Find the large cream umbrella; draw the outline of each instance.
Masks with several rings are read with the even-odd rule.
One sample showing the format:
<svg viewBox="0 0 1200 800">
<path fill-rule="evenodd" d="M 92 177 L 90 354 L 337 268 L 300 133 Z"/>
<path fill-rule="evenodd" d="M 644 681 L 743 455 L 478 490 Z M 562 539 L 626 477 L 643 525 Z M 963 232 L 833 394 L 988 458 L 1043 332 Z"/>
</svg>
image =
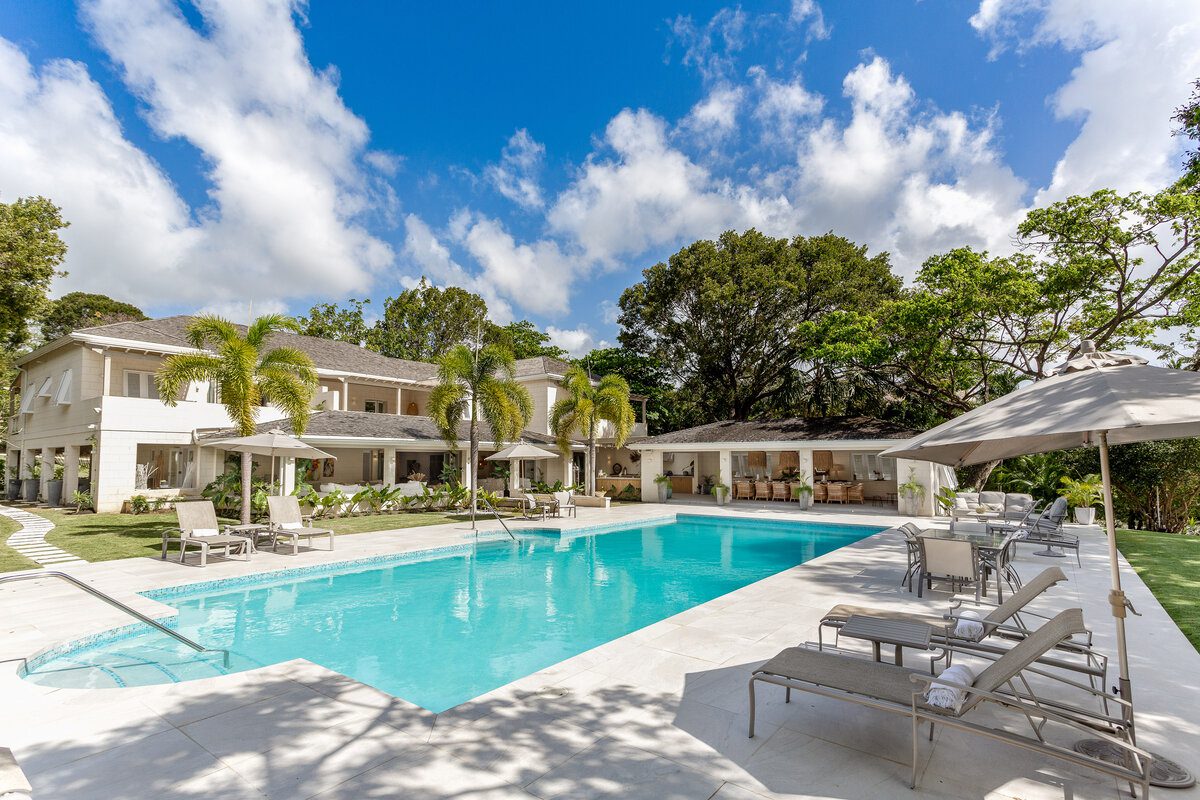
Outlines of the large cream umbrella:
<svg viewBox="0 0 1200 800">
<path fill-rule="evenodd" d="M 1122 589 L 1115 532 L 1109 445 L 1200 436 L 1200 373 L 1155 367 L 1136 355 L 1097 352 L 1090 341 L 1084 341 L 1078 356 L 1066 362 L 1050 377 L 1029 384 L 881 453 L 882 456 L 932 461 L 957 467 L 1024 455 L 1093 445 L 1099 448 L 1111 584 L 1109 603 L 1116 622 L 1120 697 L 1132 702 L 1125 620 L 1131 606 Z M 1169 761 L 1156 757 L 1154 784 L 1161 786 L 1188 786 L 1194 782 L 1186 771 Z M 1095 752 L 1092 739 L 1076 746 Z M 1132 725 L 1132 711 L 1127 709 L 1128 721 Z"/>
<path fill-rule="evenodd" d="M 516 476 L 518 490 L 520 481 L 519 468 L 520 462 L 524 460 L 542 460 L 558 458 L 560 454 L 543 449 L 531 444 L 522 442 L 510 446 L 486 458 L 485 460 L 500 461 L 506 460 L 510 462 L 510 474 Z"/>
<path fill-rule="evenodd" d="M 274 461 L 275 457 L 321 459 L 336 459 L 336 457 L 303 442 L 294 436 L 276 428 L 264 433 L 253 434 L 248 436 L 204 442 L 204 446 L 210 446 L 234 452 L 243 452 L 271 457 L 271 483 L 274 477 Z M 283 481 L 279 492 L 283 491 Z"/>
</svg>

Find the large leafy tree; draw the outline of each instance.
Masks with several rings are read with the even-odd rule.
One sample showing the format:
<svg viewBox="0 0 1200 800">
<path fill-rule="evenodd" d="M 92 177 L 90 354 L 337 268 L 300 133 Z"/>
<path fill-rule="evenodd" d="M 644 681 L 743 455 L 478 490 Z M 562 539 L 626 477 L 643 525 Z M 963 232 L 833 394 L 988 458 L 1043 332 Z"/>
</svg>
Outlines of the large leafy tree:
<svg viewBox="0 0 1200 800">
<path fill-rule="evenodd" d="M 516 440 L 527 426 L 533 413 L 533 402 L 527 388 L 515 380 L 515 368 L 512 353 L 494 344 L 476 345 L 457 344 L 438 359 L 438 385 L 431 391 L 428 403 L 428 413 L 438 427 L 448 446 L 455 450 L 459 437 L 459 425 L 465 419 L 469 420 L 470 486 L 472 501 L 472 525 L 475 521 L 479 452 L 480 421 L 486 421 L 492 432 L 493 441 L 498 445 Z"/>
<path fill-rule="evenodd" d="M 41 321 L 42 338 L 49 342 L 82 328 L 121 322 L 142 321 L 150 319 L 141 309 L 132 304 L 117 300 L 106 295 L 80 292 L 70 292 L 51 302 Z"/>
<path fill-rule="evenodd" d="M 423 277 L 419 284 L 386 301 L 383 316 L 370 331 L 367 338 L 371 348 L 389 357 L 421 361 L 436 361 L 458 345 L 476 340 L 483 327 L 487 311 L 486 302 L 479 296 L 460 288 L 451 286 L 442 288 L 431 285 Z"/>
<path fill-rule="evenodd" d="M 745 419 L 757 413 L 786 411 L 795 400 L 803 379 L 800 367 L 812 345 L 805 325 L 835 311 L 869 312 L 897 294 L 900 282 L 891 272 L 886 253 L 868 257 L 866 249 L 834 234 L 788 240 L 768 237 L 752 229 L 744 233 L 726 232 L 716 241 L 699 240 L 643 272 L 643 280 L 621 295 L 621 344 L 662 364 L 675 386 L 695 398 L 699 422 L 728 418 Z"/>
<path fill-rule="evenodd" d="M 533 323 L 527 320 L 513 321 L 503 327 L 487 322 L 484 334 L 485 341 L 497 344 L 511 351 L 515 359 L 533 358 L 542 356 L 561 359 L 567 358 L 569 354 L 562 348 L 551 344 L 550 336 L 536 327 Z"/>
<path fill-rule="evenodd" d="M 270 345 L 270 338 L 275 332 L 297 330 L 295 321 L 281 315 L 267 315 L 256 319 L 244 331 L 233 323 L 217 316 L 199 316 L 188 326 L 187 335 L 190 344 L 201 352 L 172 355 L 166 359 L 157 374 L 158 395 L 167 406 L 176 405 L 184 388 L 193 381 L 209 381 L 217 385 L 223 406 L 242 437 L 255 433 L 258 409 L 265 403 L 272 403 L 287 415 L 297 436 L 302 434 L 307 424 L 313 395 L 318 384 L 315 366 L 307 354 L 295 348 Z M 250 453 L 241 453 L 241 522 L 250 523 L 252 459 Z"/>
<path fill-rule="evenodd" d="M 612 347 L 593 350 L 577 361 L 589 374 L 616 375 L 628 382 L 631 393 L 647 397 L 647 428 L 651 435 L 686 427 L 690 424 L 692 407 L 671 385 L 666 369 L 657 360 L 624 347 Z"/>
<path fill-rule="evenodd" d="M 1182 186 L 1195 190 L 1200 188 L 1200 79 L 1193 82 L 1193 91 L 1188 101 L 1176 109 L 1173 120 L 1177 125 L 1174 134 L 1190 140 L 1184 159 L 1184 174 L 1181 180 Z"/>
<path fill-rule="evenodd" d="M 61 209 L 44 197 L 18 198 L 14 203 L 0 203 L 0 298 L 0 345 L 7 354 L 28 343 L 31 335 L 30 324 L 41 316 L 49 305 L 47 294 L 52 278 L 62 274 L 59 270 L 68 248 L 58 233 L 69 225 L 61 216 Z"/>
<path fill-rule="evenodd" d="M 297 317 L 298 332 L 305 335 L 346 342 L 360 345 L 367 341 L 369 330 L 364 317 L 364 308 L 371 300 L 359 300 L 351 298 L 346 308 L 334 303 L 324 303 L 312 306 L 307 316 Z"/>
<path fill-rule="evenodd" d="M 586 478 L 586 492 L 594 493 L 597 472 L 596 453 L 596 440 L 601 427 L 606 422 L 612 426 L 615 447 L 622 446 L 632 430 L 635 418 L 630 402 L 630 386 L 621 376 L 609 374 L 594 383 L 589 373 L 580 365 L 572 365 L 564 377 L 562 384 L 566 395 L 555 402 L 551 410 L 550 427 L 564 456 L 570 454 L 572 437 L 578 435 L 586 439 L 588 472 Z"/>
</svg>

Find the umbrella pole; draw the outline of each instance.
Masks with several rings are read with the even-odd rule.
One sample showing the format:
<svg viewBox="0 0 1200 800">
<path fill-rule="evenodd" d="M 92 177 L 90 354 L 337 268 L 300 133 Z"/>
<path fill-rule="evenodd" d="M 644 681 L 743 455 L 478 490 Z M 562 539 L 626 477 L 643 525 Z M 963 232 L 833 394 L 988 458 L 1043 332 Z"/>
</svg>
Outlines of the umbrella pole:
<svg viewBox="0 0 1200 800">
<path fill-rule="evenodd" d="M 1125 625 L 1128 607 L 1128 602 L 1122 589 L 1119 565 L 1119 557 L 1115 534 L 1115 518 L 1107 431 L 1099 433 L 1099 452 L 1103 489 L 1103 498 L 1111 582 L 1109 597 L 1110 607 L 1116 623 L 1119 676 L 1118 688 L 1120 697 L 1127 702 L 1132 703 L 1132 693 Z M 1129 721 L 1132 721 L 1132 708 L 1128 705 L 1125 712 Z"/>
<path fill-rule="evenodd" d="M 1128 704 L 1122 707 L 1122 715 L 1128 729 L 1131 743 L 1136 743 L 1125 621 L 1128 611 L 1133 610 L 1122 589 L 1119 568 L 1119 556 L 1115 535 L 1115 519 L 1107 431 L 1099 433 L 1099 453 L 1103 486 L 1103 497 L 1111 581 L 1109 599 L 1111 611 L 1116 623 L 1118 662 L 1119 667 L 1118 696 Z M 1157 753 L 1152 753 L 1153 759 L 1150 772 L 1150 785 L 1167 788 L 1187 788 L 1195 784 L 1195 779 L 1188 770 L 1176 762 Z M 1101 739 L 1084 739 L 1073 744 L 1076 751 L 1114 763 L 1127 764 L 1126 753 Z"/>
</svg>

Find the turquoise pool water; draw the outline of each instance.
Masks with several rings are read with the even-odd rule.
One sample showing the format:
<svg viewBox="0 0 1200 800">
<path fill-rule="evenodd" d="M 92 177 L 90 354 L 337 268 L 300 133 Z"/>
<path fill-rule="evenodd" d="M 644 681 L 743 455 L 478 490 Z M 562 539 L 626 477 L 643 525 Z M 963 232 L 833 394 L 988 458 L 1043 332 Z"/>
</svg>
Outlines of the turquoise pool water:
<svg viewBox="0 0 1200 800">
<path fill-rule="evenodd" d="M 213 657 L 201 657 L 157 631 L 145 628 L 32 662 L 25 677 L 37 683 L 65 687 L 114 687 L 188 680 L 302 657 L 437 713 L 608 641 L 882 530 L 871 526 L 781 522 L 680 514 L 674 522 L 644 525 L 561 539 L 556 532 L 527 533 L 518 541 L 489 542 L 417 560 L 375 562 L 243 582 L 217 582 L 188 593 L 146 593 L 179 610 L 174 628 L 209 648 L 228 648 L 232 655 L 229 669 Z"/>
</svg>

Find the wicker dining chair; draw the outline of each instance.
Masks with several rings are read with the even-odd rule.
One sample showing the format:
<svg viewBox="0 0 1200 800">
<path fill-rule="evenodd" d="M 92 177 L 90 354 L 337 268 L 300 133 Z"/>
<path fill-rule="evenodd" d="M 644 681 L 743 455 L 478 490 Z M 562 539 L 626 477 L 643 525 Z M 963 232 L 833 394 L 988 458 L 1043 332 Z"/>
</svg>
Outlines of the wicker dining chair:
<svg viewBox="0 0 1200 800">
<path fill-rule="evenodd" d="M 836 502 L 845 504 L 847 501 L 847 487 L 843 484 L 836 484 L 832 483 L 827 485 L 827 501 L 831 503 Z"/>
<path fill-rule="evenodd" d="M 846 502 L 862 504 L 865 503 L 863 485 L 859 482 L 846 487 Z"/>
<path fill-rule="evenodd" d="M 747 480 L 735 480 L 734 484 L 733 499 L 744 499 L 748 500 L 753 499 L 752 483 Z"/>
<path fill-rule="evenodd" d="M 783 481 L 773 481 L 771 485 L 771 499 L 779 501 L 788 501 L 788 484 Z"/>
<path fill-rule="evenodd" d="M 755 486 L 755 500 L 770 500 L 770 483 L 767 481 L 756 481 Z"/>
<path fill-rule="evenodd" d="M 827 502 L 827 485 L 819 482 L 814 484 L 813 489 L 813 502 Z"/>
</svg>

